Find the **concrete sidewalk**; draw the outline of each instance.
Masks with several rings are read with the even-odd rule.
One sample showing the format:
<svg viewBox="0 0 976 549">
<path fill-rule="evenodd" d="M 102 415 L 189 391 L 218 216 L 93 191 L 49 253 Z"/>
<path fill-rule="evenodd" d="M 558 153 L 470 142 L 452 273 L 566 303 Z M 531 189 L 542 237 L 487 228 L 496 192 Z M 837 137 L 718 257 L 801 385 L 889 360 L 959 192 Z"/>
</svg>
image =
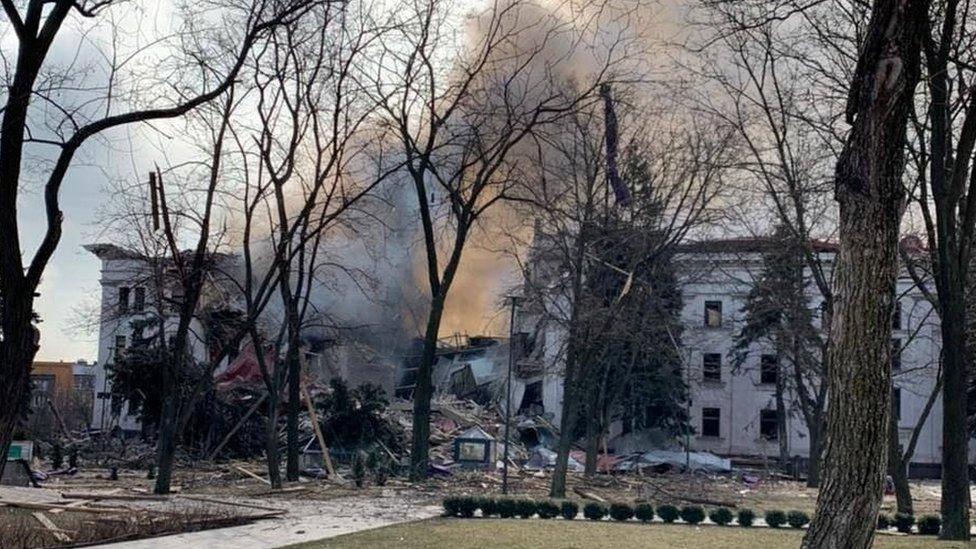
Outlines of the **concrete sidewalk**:
<svg viewBox="0 0 976 549">
<path fill-rule="evenodd" d="M 193 549 L 197 548 L 258 549 L 281 547 L 301 542 L 312 541 L 384 526 L 434 517 L 441 513 L 441 507 L 408 500 L 390 492 L 378 497 L 367 497 L 359 496 L 340 498 L 328 501 L 300 500 L 282 501 L 280 506 L 288 509 L 289 513 L 281 518 L 261 520 L 249 525 L 94 546 L 99 548 L 122 549 Z"/>
</svg>

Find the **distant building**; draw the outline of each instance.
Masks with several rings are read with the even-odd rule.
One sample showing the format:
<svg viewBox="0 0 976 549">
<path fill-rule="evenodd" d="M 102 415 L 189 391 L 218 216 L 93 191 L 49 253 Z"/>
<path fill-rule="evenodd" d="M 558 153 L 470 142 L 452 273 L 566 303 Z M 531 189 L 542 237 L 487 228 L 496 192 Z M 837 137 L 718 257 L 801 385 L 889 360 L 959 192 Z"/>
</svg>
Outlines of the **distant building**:
<svg viewBox="0 0 976 549">
<path fill-rule="evenodd" d="M 743 323 L 745 299 L 762 267 L 762 253 L 770 242 L 762 237 L 708 241 L 682 246 L 675 258 L 684 303 L 682 317 L 685 328 L 680 346 L 685 366 L 683 374 L 690 393 L 689 417 L 695 434 L 689 439 L 691 449 L 711 452 L 725 456 L 777 457 L 780 451 L 774 397 L 776 383 L 771 350 L 754 345 L 741 367 L 733 369 L 729 358 L 734 338 Z M 897 282 L 897 303 L 892 332 L 894 387 L 893 399 L 901 444 L 906 445 L 935 386 L 941 352 L 938 314 L 906 272 Z M 566 342 L 565 321 L 547 317 L 546 310 L 566 310 L 566 305 L 544 307 L 530 301 L 521 308 L 516 323 L 525 350 L 518 355 L 513 384 L 513 407 L 524 411 L 533 408 L 559 426 L 562 403 L 562 375 Z M 914 475 L 936 474 L 941 460 L 941 396 L 937 397 L 919 434 L 911 469 Z M 546 252 L 545 237 L 537 236 L 528 262 L 532 288 L 555 287 L 562 276 L 554 258 Z M 809 436 L 793 394 L 787 391 L 787 446 L 790 457 L 809 458 Z M 813 249 L 829 274 L 837 248 L 831 243 L 815 243 Z M 814 283 L 808 286 L 810 309 L 814 311 L 817 328 L 821 322 L 820 305 L 823 300 Z M 611 449 L 615 438 L 623 433 L 624 423 L 618 420 L 610 427 Z M 551 298 L 556 305 L 563 299 L 556 291 Z"/>
<path fill-rule="evenodd" d="M 109 430 L 118 427 L 125 431 L 138 431 L 141 427 L 137 414 L 132 413 L 127 402 L 114 402 L 111 384 L 107 372 L 135 341 L 158 335 L 159 326 L 163 326 L 167 334 L 175 332 L 178 315 L 174 307 L 181 297 L 179 288 L 173 281 L 168 263 L 110 244 L 92 244 L 84 247 L 102 261 L 100 282 L 101 288 L 98 358 L 94 381 L 96 396 L 93 405 L 93 428 Z M 205 361 L 209 359 L 208 333 L 200 317 L 191 321 L 189 347 L 191 354 L 196 360 Z M 220 285 L 213 283 L 203 303 L 218 301 L 228 297 L 219 291 Z M 230 262 L 234 259 L 221 256 Z"/>
</svg>

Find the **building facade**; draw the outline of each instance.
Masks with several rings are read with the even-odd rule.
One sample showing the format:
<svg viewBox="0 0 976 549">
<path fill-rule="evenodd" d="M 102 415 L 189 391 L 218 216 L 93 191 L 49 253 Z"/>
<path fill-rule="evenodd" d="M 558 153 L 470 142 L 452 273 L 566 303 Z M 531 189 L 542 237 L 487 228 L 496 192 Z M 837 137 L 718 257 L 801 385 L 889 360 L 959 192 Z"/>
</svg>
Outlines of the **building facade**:
<svg viewBox="0 0 976 549">
<path fill-rule="evenodd" d="M 781 383 L 785 414 L 776 413 L 777 375 L 791 375 L 772 346 L 758 342 L 749 347 L 742 362 L 736 365 L 732 355 L 736 337 L 744 325 L 746 299 L 763 267 L 763 251 L 769 248 L 769 239 L 748 238 L 701 242 L 681 247 L 674 259 L 683 299 L 681 349 L 684 379 L 689 389 L 688 414 L 693 433 L 686 441 L 692 450 L 712 452 L 724 456 L 769 459 L 781 456 L 781 436 L 785 433 L 785 452 L 792 458 L 810 458 L 810 437 L 796 391 Z M 936 392 L 940 349 L 938 315 L 908 273 L 902 273 L 896 288 L 897 305 L 892 321 L 893 403 L 901 445 L 906 448 L 914 435 L 917 439 L 912 460 L 912 473 L 918 475 L 936 474 L 941 460 L 941 398 Z M 520 311 L 517 330 L 530 340 L 527 356 L 517 363 L 513 388 L 513 405 L 523 408 L 530 399 L 558 426 L 562 404 L 562 375 L 566 342 L 566 322 L 552 317 L 548 311 L 569 309 L 565 302 L 560 306 L 541 306 L 537 301 Z M 554 287 L 553 280 L 564 278 L 540 249 L 538 237 L 530 258 L 530 278 L 543 273 L 543 280 L 526 280 L 526 288 Z M 823 330 L 823 298 L 814 283 L 808 283 L 805 290 L 815 329 Z M 828 280 L 837 246 L 827 243 L 814 243 L 813 252 Z M 617 420 L 611 425 L 609 446 L 612 450 L 625 422 Z M 808 387 L 815 392 L 820 387 L 816 382 Z M 803 278 L 811 279 L 809 268 Z"/>
<path fill-rule="evenodd" d="M 685 369 L 685 378 L 690 390 L 690 415 L 695 434 L 691 439 L 692 448 L 729 456 L 779 456 L 780 445 L 775 396 L 778 375 L 791 375 L 787 368 L 779 368 L 775 349 L 767 345 L 753 344 L 741 366 L 733 367 L 732 352 L 735 337 L 745 322 L 743 310 L 747 296 L 762 268 L 763 239 L 743 239 L 713 242 L 682 252 L 677 259 L 682 278 Z M 925 409 L 937 386 L 940 340 L 938 317 L 930 302 L 908 274 L 903 272 L 897 282 L 895 311 L 892 320 L 893 411 L 897 419 L 900 443 L 906 448 L 917 427 L 918 436 L 912 462 L 919 475 L 941 463 L 941 397 L 936 395 L 926 418 L 922 421 Z M 787 389 L 785 393 L 786 448 L 789 455 L 810 458 L 810 437 L 795 391 Z M 823 298 L 814 283 L 807 286 L 809 308 L 813 313 L 815 329 L 824 329 Z M 836 249 L 829 245 L 821 245 L 815 249 L 824 272 L 829 275 Z"/>
</svg>

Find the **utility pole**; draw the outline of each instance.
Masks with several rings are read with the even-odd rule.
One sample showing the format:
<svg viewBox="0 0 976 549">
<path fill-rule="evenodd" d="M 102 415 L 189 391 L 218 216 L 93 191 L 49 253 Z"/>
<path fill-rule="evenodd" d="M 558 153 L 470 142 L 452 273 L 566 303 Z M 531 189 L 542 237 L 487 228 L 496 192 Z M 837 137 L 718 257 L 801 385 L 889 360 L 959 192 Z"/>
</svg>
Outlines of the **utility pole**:
<svg viewBox="0 0 976 549">
<path fill-rule="evenodd" d="M 511 300 L 510 322 L 509 331 L 509 356 L 506 387 L 505 425 L 504 436 L 503 467 L 502 490 L 503 495 L 508 495 L 508 479 L 509 457 L 510 435 L 511 411 L 511 402 L 512 394 L 511 390 L 512 376 L 512 372 L 514 365 L 514 349 L 515 345 L 514 334 L 514 325 L 516 308 L 519 296 L 511 295 L 506 297 Z"/>
</svg>

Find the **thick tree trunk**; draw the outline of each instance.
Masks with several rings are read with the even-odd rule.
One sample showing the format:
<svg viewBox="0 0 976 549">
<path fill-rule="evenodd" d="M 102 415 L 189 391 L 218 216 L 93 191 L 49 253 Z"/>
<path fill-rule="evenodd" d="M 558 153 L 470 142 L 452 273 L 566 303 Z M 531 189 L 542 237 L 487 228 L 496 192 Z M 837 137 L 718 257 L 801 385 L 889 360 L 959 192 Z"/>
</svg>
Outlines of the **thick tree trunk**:
<svg viewBox="0 0 976 549">
<path fill-rule="evenodd" d="M 178 410 L 178 393 L 172 368 L 167 368 L 164 373 L 162 387 L 163 400 L 157 442 L 157 460 L 156 464 L 157 474 L 153 492 L 158 495 L 170 494 L 173 466 L 175 458 L 176 442 L 177 435 L 176 431 Z"/>
<path fill-rule="evenodd" d="M 897 421 L 893 413 L 889 423 L 888 464 L 888 474 L 892 479 L 894 484 L 897 506 L 897 511 L 901 513 L 914 514 L 910 486 L 908 480 L 907 468 L 903 462 L 903 454 L 899 439 Z"/>
<path fill-rule="evenodd" d="M 34 356 L 37 350 L 36 339 L 36 329 L 32 324 L 32 298 L 17 299 L 17 294 L 9 294 L 10 299 L 4 301 L 0 306 L 2 313 L 0 332 L 4 333 L 4 338 L 0 342 L 0 406 L 0 456 L 5 458 L 0 460 L 0 474 L 2 476 L 8 450 L 15 430 L 23 415 L 25 402 L 29 392 L 29 376 Z"/>
<path fill-rule="evenodd" d="M 410 478 L 413 482 L 425 479 L 428 473 L 431 400 L 433 394 L 432 375 L 433 365 L 436 360 L 437 341 L 446 298 L 442 291 L 432 298 L 421 358 L 417 373 L 413 397 L 414 402 L 413 415 Z"/>
<path fill-rule="evenodd" d="M 944 373 L 943 394 L 943 446 L 941 511 L 943 523 L 940 535 L 941 539 L 966 540 L 970 539 L 970 492 L 968 468 L 967 389 L 969 385 L 969 371 L 965 350 L 965 305 L 962 298 L 943 300 L 943 316 L 941 320 L 941 331 L 943 340 L 942 353 Z M 964 292 L 949 294 L 953 296 L 963 296 Z"/>
<path fill-rule="evenodd" d="M 921 33 L 929 2 L 922 0 L 877 0 L 873 5 L 871 19 L 847 104 L 847 118 L 854 125 L 836 167 L 835 196 L 840 206 L 840 249 L 835 268 L 835 298 L 828 359 L 828 402 L 822 480 L 815 517 L 802 542 L 805 548 L 869 548 L 872 544 L 882 495 L 887 456 L 891 391 L 890 350 L 891 317 L 897 272 L 899 230 L 905 202 L 903 180 L 906 125 L 919 76 Z"/>
<path fill-rule="evenodd" d="M 807 467 L 807 487 L 815 488 L 819 487 L 820 477 L 820 469 L 822 449 L 821 425 L 817 424 L 812 425 L 808 424 L 809 442 L 809 459 Z"/>
</svg>

